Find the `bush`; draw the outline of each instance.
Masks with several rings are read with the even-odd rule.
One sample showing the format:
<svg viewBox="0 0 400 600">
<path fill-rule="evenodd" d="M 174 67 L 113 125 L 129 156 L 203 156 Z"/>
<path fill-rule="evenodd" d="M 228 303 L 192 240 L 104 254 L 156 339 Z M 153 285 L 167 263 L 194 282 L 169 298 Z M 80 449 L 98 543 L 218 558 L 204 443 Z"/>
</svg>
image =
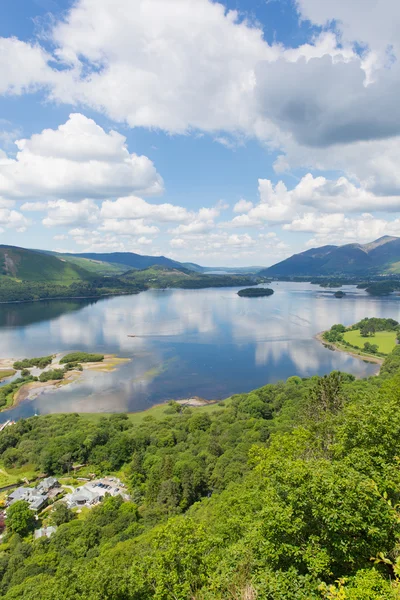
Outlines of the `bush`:
<svg viewBox="0 0 400 600">
<path fill-rule="evenodd" d="M 100 354 L 89 353 L 81 352 L 74 352 L 66 355 L 60 360 L 60 364 L 75 363 L 80 363 L 101 362 L 104 360 L 104 355 Z"/>
<path fill-rule="evenodd" d="M 62 380 L 64 377 L 65 371 L 62 369 L 55 369 L 53 370 L 45 371 L 40 374 L 39 379 L 40 382 L 46 382 L 51 381 Z"/>
<path fill-rule="evenodd" d="M 42 368 L 42 369 L 51 364 L 52 360 L 53 360 L 53 356 L 46 356 L 44 357 L 26 358 L 20 361 L 16 361 L 13 366 L 16 370 L 28 369 L 34 367 Z"/>
</svg>

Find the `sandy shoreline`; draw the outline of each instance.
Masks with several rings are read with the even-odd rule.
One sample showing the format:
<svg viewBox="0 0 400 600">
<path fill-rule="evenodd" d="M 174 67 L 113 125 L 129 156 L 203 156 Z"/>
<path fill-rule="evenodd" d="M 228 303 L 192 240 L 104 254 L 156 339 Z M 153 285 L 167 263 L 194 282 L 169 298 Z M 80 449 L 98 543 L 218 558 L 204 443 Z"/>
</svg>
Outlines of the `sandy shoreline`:
<svg viewBox="0 0 400 600">
<path fill-rule="evenodd" d="M 130 358 L 120 358 L 112 354 L 106 354 L 103 361 L 92 363 L 82 363 L 82 371 L 76 370 L 70 371 L 66 373 L 63 379 L 44 382 L 36 381 L 31 381 L 21 386 L 15 393 L 11 405 L 2 408 L 0 412 L 8 410 L 14 407 L 24 400 L 32 400 L 49 391 L 69 385 L 78 380 L 85 371 L 111 372 L 116 370 L 122 364 L 130 361 Z M 62 368 L 66 365 L 60 363 L 61 359 L 67 352 L 55 354 L 53 360 L 47 369 L 53 369 Z M 19 359 L 0 359 L 0 369 L 12 369 L 14 362 Z"/>
<path fill-rule="evenodd" d="M 323 335 L 325 331 L 315 334 L 314 338 L 320 342 L 329 349 L 347 354 L 355 358 L 357 358 L 366 362 L 382 365 L 384 361 L 384 358 L 374 356 L 366 354 L 358 353 L 354 350 L 349 349 L 349 350 L 338 346 L 334 343 L 324 340 Z"/>
</svg>

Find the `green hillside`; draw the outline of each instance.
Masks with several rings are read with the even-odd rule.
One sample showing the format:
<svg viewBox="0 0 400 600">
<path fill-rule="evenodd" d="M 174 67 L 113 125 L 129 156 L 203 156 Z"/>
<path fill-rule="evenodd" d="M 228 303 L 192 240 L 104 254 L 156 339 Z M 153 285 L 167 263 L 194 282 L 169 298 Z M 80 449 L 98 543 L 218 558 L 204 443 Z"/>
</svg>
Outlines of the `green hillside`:
<svg viewBox="0 0 400 600">
<path fill-rule="evenodd" d="M 179 269 L 160 266 L 157 265 L 147 269 L 130 271 L 120 278 L 124 281 L 134 282 L 152 288 L 173 288 L 196 289 L 212 287 L 224 287 L 250 285 L 255 285 L 255 278 L 247 275 L 212 275 L 197 273 L 184 268 Z"/>
<path fill-rule="evenodd" d="M 23 281 L 40 282 L 49 282 L 61 285 L 69 285 L 75 282 L 89 280 L 91 277 L 90 273 L 79 265 L 68 262 L 63 259 L 36 251 L 10 246 L 0 246 L 0 275 Z"/>
<path fill-rule="evenodd" d="M 400 347 L 385 359 L 380 375 L 361 380 L 340 372 L 303 379 L 296 377 L 229 398 L 226 402 L 195 409 L 172 402 L 133 419 L 124 414 L 88 416 L 76 414 L 50 415 L 26 418 L 0 432 L 0 466 L 6 481 L 17 481 L 19 477 L 53 475 L 64 485 L 76 488 L 84 484 L 82 477 L 110 475 L 120 477 L 131 499 L 108 495 L 96 507 L 69 510 L 62 502 L 43 509 L 36 520 L 26 504 L 17 501 L 7 510 L 5 534 L 0 545 L 1 572 L 0 596 L 6 600 L 59 600 L 345 600 L 400 600 L 400 535 L 399 502 L 400 476 Z M 59 526 L 49 539 L 34 540 L 33 531 L 48 525 Z M 84 465 L 76 472 L 71 465 Z"/>
<path fill-rule="evenodd" d="M 112 275 L 117 276 L 122 274 L 129 270 L 129 267 L 120 264 L 97 260 L 72 256 L 68 254 L 55 254 L 58 258 L 81 268 L 92 274 L 97 275 L 111 276 Z"/>
</svg>

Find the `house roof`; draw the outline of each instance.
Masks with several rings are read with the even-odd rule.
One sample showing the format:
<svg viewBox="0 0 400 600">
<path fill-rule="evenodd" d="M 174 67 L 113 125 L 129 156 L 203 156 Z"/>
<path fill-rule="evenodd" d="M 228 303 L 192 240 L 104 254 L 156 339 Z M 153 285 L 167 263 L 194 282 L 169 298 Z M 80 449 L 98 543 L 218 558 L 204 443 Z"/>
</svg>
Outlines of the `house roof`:
<svg viewBox="0 0 400 600">
<path fill-rule="evenodd" d="M 44 527 L 39 529 L 34 532 L 34 536 L 36 540 L 42 537 L 50 537 L 57 529 L 57 527 L 53 526 L 47 526 L 49 527 Z"/>
</svg>

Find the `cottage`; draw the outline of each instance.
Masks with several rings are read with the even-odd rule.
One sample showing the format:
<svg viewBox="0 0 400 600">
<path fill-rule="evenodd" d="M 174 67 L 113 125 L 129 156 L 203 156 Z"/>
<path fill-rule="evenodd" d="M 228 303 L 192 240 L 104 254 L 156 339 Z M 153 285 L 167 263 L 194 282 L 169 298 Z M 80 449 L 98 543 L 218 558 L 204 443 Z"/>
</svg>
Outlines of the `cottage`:
<svg viewBox="0 0 400 600">
<path fill-rule="evenodd" d="M 44 537 L 49 538 L 57 529 L 57 527 L 53 526 L 47 526 L 49 527 L 44 527 L 39 529 L 34 532 L 34 538 L 37 539 Z"/>
<path fill-rule="evenodd" d="M 50 491 L 52 489 L 56 487 L 59 487 L 59 483 L 57 479 L 53 477 L 48 477 L 44 479 L 38 484 L 37 489 L 42 493 L 46 493 Z"/>
<path fill-rule="evenodd" d="M 19 487 L 9 494 L 8 499 L 8 505 L 11 505 L 13 502 L 21 500 L 26 500 L 27 488 L 21 487 Z"/>
<path fill-rule="evenodd" d="M 88 506 L 98 503 L 100 501 L 101 497 L 99 493 L 88 486 L 83 486 L 78 488 L 72 493 L 66 496 L 65 499 L 69 508 Z"/>
<path fill-rule="evenodd" d="M 41 509 L 46 503 L 48 499 L 48 495 L 42 492 L 37 488 L 28 488 L 20 487 L 13 491 L 8 497 L 7 501 L 7 505 L 9 506 L 18 501 L 22 500 L 28 502 L 31 510 L 37 511 Z"/>
</svg>

